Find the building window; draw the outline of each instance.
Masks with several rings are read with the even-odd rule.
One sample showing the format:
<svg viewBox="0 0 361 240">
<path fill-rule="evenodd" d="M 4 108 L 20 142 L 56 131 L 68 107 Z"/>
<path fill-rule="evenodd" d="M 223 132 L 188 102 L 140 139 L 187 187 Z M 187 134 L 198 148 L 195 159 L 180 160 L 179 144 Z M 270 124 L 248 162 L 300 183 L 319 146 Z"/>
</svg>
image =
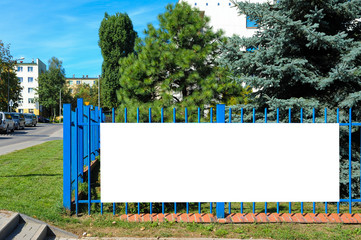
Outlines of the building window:
<svg viewBox="0 0 361 240">
<path fill-rule="evenodd" d="M 34 109 L 28 109 L 29 114 L 30 113 L 34 113 Z"/>
<path fill-rule="evenodd" d="M 76 81 L 76 85 L 77 83 L 78 85 L 82 82 L 80 81 Z"/>
<path fill-rule="evenodd" d="M 28 67 L 28 72 L 33 72 L 33 67 Z"/>
<path fill-rule="evenodd" d="M 18 77 L 18 80 L 21 84 L 23 81 L 23 77 Z"/>
<path fill-rule="evenodd" d="M 28 88 L 28 93 L 33 93 L 33 90 L 35 89 L 31 88 Z"/>
<path fill-rule="evenodd" d="M 73 81 L 68 81 L 69 85 L 72 85 L 73 83 Z"/>
<path fill-rule="evenodd" d="M 28 98 L 28 103 L 31 104 L 29 103 L 34 103 L 34 98 Z"/>
<path fill-rule="evenodd" d="M 22 72 L 23 71 L 23 67 L 19 67 L 18 65 L 17 70 L 18 72 Z"/>
<path fill-rule="evenodd" d="M 33 77 L 28 77 L 28 82 L 31 83 L 33 82 Z"/>
<path fill-rule="evenodd" d="M 247 28 L 258 28 L 257 22 L 254 20 L 250 20 L 249 16 L 247 16 L 246 25 Z"/>
<path fill-rule="evenodd" d="M 18 100 L 18 104 L 22 104 L 23 102 L 22 98 L 21 100 Z"/>
<path fill-rule="evenodd" d="M 23 109 L 18 109 L 19 114 L 20 113 L 23 113 L 24 112 Z"/>
</svg>

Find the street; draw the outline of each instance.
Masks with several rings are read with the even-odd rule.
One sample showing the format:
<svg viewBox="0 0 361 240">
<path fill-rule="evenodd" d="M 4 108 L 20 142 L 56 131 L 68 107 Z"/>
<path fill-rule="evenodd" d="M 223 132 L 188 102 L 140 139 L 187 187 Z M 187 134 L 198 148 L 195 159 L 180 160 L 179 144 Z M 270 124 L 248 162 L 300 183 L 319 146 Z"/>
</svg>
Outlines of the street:
<svg viewBox="0 0 361 240">
<path fill-rule="evenodd" d="M 23 130 L 16 130 L 12 133 L 8 134 L 0 133 L 0 155 L 6 154 L 14 151 L 26 148 L 43 143 L 44 142 L 54 140 L 62 140 L 63 136 L 63 124 L 50 124 L 38 123 L 36 127 L 27 127 Z"/>
</svg>

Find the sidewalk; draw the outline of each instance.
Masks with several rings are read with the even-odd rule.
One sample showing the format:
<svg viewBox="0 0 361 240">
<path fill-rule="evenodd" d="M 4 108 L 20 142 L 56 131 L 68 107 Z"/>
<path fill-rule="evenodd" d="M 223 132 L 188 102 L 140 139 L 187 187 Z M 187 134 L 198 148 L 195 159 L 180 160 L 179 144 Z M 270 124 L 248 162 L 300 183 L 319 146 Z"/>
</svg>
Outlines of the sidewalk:
<svg viewBox="0 0 361 240">
<path fill-rule="evenodd" d="M 334 223 L 357 224 L 361 224 L 361 214 L 347 214 L 345 213 L 341 214 L 329 213 L 331 214 L 320 213 L 316 214 L 310 213 L 300 214 L 302 213 L 283 213 L 279 214 L 275 213 L 259 213 L 255 214 L 249 213 L 242 214 L 240 213 L 234 213 L 229 215 L 224 219 L 218 219 L 212 214 L 176 214 L 171 214 L 135 214 L 121 215 L 119 219 L 131 222 L 138 222 L 157 221 L 161 222 L 165 221 L 176 222 L 186 222 L 209 223 L 256 223 L 296 223 Z"/>
</svg>

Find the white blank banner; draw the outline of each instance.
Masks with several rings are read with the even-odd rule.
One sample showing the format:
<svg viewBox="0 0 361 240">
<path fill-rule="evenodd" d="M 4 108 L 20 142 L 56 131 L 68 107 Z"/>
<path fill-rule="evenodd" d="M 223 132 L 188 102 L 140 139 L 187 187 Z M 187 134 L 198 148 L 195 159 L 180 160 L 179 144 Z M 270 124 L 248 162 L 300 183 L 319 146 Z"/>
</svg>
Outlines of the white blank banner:
<svg viewBox="0 0 361 240">
<path fill-rule="evenodd" d="M 100 128 L 101 150 L 101 202 L 302 202 L 339 202 L 339 125 L 330 123 L 324 124 L 278 124 L 270 123 L 244 124 L 188 123 L 184 124 L 160 123 L 102 123 Z"/>
</svg>

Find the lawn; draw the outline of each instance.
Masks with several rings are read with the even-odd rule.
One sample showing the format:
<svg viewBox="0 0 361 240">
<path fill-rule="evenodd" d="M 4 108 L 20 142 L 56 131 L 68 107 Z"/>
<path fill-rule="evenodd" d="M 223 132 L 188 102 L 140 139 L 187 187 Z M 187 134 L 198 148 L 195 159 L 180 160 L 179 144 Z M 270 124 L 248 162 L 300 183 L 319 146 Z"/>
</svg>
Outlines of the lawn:
<svg viewBox="0 0 361 240">
<path fill-rule="evenodd" d="M 297 239 L 361 239 L 361 229 L 359 225 L 330 224 L 244 224 L 240 225 L 230 224 L 201 224 L 164 222 L 166 223 L 131 223 L 120 221 L 118 215 L 114 216 L 108 212 L 103 215 L 94 212 L 90 217 L 85 214 L 78 217 L 67 215 L 62 208 L 62 141 L 52 141 L 9 154 L 0 156 L 0 209 L 4 209 L 23 213 L 80 235 L 86 232 L 87 236 L 100 237 L 177 237 L 238 238 Z M 262 211 L 262 204 L 257 204 L 257 210 Z M 247 213 L 251 210 L 247 204 Z M 123 204 L 119 204 L 119 211 Z M 320 205 L 320 212 L 324 211 Z M 294 209 L 298 208 L 296 203 Z"/>
</svg>

